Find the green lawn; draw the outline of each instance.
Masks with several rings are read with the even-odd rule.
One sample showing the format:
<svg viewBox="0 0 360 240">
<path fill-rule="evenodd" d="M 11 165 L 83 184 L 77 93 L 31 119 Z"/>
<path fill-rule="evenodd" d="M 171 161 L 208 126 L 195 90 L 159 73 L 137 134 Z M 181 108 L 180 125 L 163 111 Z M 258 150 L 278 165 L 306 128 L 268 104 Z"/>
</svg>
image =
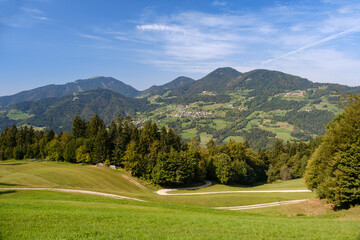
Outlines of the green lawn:
<svg viewBox="0 0 360 240">
<path fill-rule="evenodd" d="M 345 211 L 333 212 L 312 217 L 302 216 L 287 217 L 280 214 L 285 208 L 279 207 L 267 208 L 271 210 L 252 210 L 240 211 L 218 210 L 211 208 L 219 206 L 234 206 L 314 197 L 314 193 L 271 193 L 267 194 L 249 193 L 245 194 L 237 193 L 206 195 L 180 196 L 162 196 L 155 194 L 156 188 L 143 182 L 145 189 L 136 185 L 122 175 L 127 173 L 122 170 L 114 170 L 103 168 L 52 162 L 12 161 L 0 161 L 0 187 L 55 187 L 92 190 L 97 191 L 114 193 L 144 199 L 148 202 L 139 202 L 127 200 L 121 200 L 98 196 L 65 193 L 46 191 L 20 191 L 7 190 L 0 191 L 0 239 L 356 239 L 360 234 L 360 207 Z M 205 189 L 191 190 L 186 192 L 246 190 L 295 189 L 304 189 L 305 185 L 302 179 L 250 187 L 240 186 L 228 186 L 216 184 Z"/>
<path fill-rule="evenodd" d="M 51 192 L 21 191 L 0 194 L 0 231 L 3 239 L 133 239 L 355 239 L 360 233 L 359 221 L 343 218 L 341 214 L 335 214 L 318 217 L 278 217 L 247 213 L 236 211 L 217 210 L 203 207 L 192 207 L 175 204 L 159 203 L 143 203 L 92 196 Z"/>
</svg>

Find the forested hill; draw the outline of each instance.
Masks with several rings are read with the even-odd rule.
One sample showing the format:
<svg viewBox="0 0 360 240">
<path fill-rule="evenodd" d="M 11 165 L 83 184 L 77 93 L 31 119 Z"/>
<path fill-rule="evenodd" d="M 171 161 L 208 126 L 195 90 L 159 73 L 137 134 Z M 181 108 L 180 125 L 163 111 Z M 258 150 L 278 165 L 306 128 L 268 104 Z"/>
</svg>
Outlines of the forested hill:
<svg viewBox="0 0 360 240">
<path fill-rule="evenodd" d="M 57 98 L 48 98 L 35 101 L 29 101 L 17 104 L 12 108 L 25 113 L 29 115 L 25 122 L 30 125 L 50 128 L 57 132 L 71 130 L 72 120 L 77 115 L 81 116 L 82 118 L 89 119 L 91 115 L 97 114 L 104 119 L 107 124 L 119 114 L 126 116 L 129 115 L 134 116 L 138 112 L 148 111 L 154 109 L 146 99 L 138 99 L 127 97 L 113 91 L 102 89 L 98 89 L 87 92 L 75 94 Z"/>
<path fill-rule="evenodd" d="M 195 82 L 195 80 L 194 79 L 182 76 L 180 77 L 179 77 L 170 82 L 160 86 L 157 86 L 155 85 L 141 92 L 140 97 L 143 97 L 155 95 L 161 94 L 160 95 L 165 93 L 168 91 L 183 87 L 187 85 Z"/>
<path fill-rule="evenodd" d="M 83 79 L 61 85 L 54 85 L 54 84 L 41 87 L 26 91 L 20 92 L 14 95 L 0 97 L 0 107 L 9 106 L 22 102 L 27 101 L 32 101 L 45 98 L 60 97 L 80 92 L 84 92 L 97 89 L 108 89 L 113 91 L 124 95 L 129 97 L 133 97 L 139 94 L 139 91 L 134 88 L 133 87 L 113 78 L 109 77 L 95 77 L 88 79 Z"/>
<path fill-rule="evenodd" d="M 213 71 L 204 77 L 192 83 L 173 90 L 171 95 L 180 95 L 185 93 L 188 94 L 198 94 L 203 92 L 204 91 L 217 91 L 217 92 L 225 90 L 226 86 L 231 80 L 236 78 L 241 75 L 241 73 L 234 69 L 229 67 L 224 67 L 226 68 L 219 68 Z"/>
<path fill-rule="evenodd" d="M 255 96 L 259 94 L 273 95 L 284 91 L 305 90 L 311 88 L 315 88 L 320 85 L 312 82 L 307 79 L 276 71 L 272 71 L 260 69 L 261 70 L 255 70 L 245 73 L 229 82 L 226 87 L 227 91 L 232 91 L 240 89 L 253 89 L 252 95 Z"/>
</svg>

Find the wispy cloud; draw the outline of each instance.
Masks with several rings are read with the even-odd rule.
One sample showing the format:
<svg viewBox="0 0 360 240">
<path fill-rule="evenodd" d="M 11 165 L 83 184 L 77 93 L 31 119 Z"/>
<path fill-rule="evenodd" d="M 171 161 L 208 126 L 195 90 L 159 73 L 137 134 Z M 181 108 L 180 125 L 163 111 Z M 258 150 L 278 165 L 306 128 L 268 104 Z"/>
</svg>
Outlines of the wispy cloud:
<svg viewBox="0 0 360 240">
<path fill-rule="evenodd" d="M 214 60 L 230 56 L 243 50 L 242 43 L 255 40 L 252 36 L 247 37 L 245 33 L 254 32 L 258 34 L 267 34 L 275 30 L 270 25 L 263 22 L 258 21 L 253 18 L 248 16 L 218 15 L 208 14 L 197 12 L 183 12 L 179 14 L 171 16 L 165 21 L 161 23 L 156 23 L 137 25 L 136 28 L 144 39 L 149 39 L 149 41 L 159 42 L 163 43 L 161 48 L 164 55 L 174 60 L 187 61 Z"/>
<path fill-rule="evenodd" d="M 49 21 L 50 19 L 46 17 L 40 16 L 33 16 L 32 18 L 39 20 L 45 21 Z"/>
<path fill-rule="evenodd" d="M 131 41 L 131 40 L 125 37 L 121 36 L 114 36 L 114 40 L 115 39 L 123 41 Z"/>
<path fill-rule="evenodd" d="M 186 31 L 181 27 L 175 25 L 169 26 L 170 25 L 156 24 L 148 24 L 144 25 L 139 25 L 135 27 L 139 30 L 150 31 L 162 31 L 177 32 L 186 33 Z"/>
<path fill-rule="evenodd" d="M 93 40 L 107 41 L 107 39 L 100 36 L 93 35 L 89 34 L 80 33 L 76 34 L 81 37 Z"/>
<path fill-rule="evenodd" d="M 348 43 L 358 45 L 358 38 L 355 33 L 360 32 L 360 11 L 355 9 L 359 5 L 339 4 L 328 9 L 321 5 L 311 6 L 299 3 L 292 4 L 283 4 L 261 9 L 257 12 L 242 12 L 230 11 L 220 14 L 214 14 L 192 11 L 187 11 L 165 16 L 143 20 L 143 24 L 136 24 L 137 37 L 153 45 L 152 51 L 145 51 L 139 50 L 142 54 L 142 60 L 157 67 L 176 71 L 194 67 L 195 71 L 208 70 L 207 65 L 212 66 L 223 63 L 229 66 L 241 66 L 237 69 L 265 68 L 272 68 L 289 72 L 296 66 L 305 73 L 314 81 L 325 81 L 328 77 L 324 72 L 325 66 L 319 63 L 324 60 L 321 55 L 326 53 L 327 57 L 332 59 L 342 67 L 332 69 L 345 69 L 345 63 L 355 67 L 359 62 L 351 55 L 355 55 L 349 44 L 339 44 L 339 41 L 351 41 Z M 305 71 L 312 64 L 317 67 L 313 68 L 314 74 Z M 310 59 L 306 58 L 311 53 L 313 59 L 310 65 Z M 221 5 L 221 1 L 214 1 L 213 5 Z M 337 60 L 332 55 L 339 57 L 342 52 L 341 59 Z"/>
<path fill-rule="evenodd" d="M 283 58 L 285 58 L 291 55 L 293 55 L 299 53 L 312 47 L 314 47 L 321 44 L 341 37 L 351 33 L 359 32 L 360 30 L 360 26 L 358 26 L 341 32 L 322 39 L 311 43 L 301 47 L 297 49 L 286 53 L 278 57 L 277 57 L 264 61 L 263 64 L 267 64 Z"/>
<path fill-rule="evenodd" d="M 31 8 L 21 7 L 20 9 L 26 12 L 31 13 L 38 14 L 42 14 L 44 13 L 40 10 L 35 8 Z"/>
</svg>

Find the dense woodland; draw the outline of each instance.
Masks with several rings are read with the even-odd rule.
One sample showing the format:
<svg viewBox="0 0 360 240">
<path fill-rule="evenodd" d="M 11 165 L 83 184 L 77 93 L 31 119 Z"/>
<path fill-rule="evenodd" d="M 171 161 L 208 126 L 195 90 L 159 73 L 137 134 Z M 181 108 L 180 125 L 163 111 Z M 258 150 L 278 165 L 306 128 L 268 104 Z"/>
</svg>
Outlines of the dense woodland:
<svg viewBox="0 0 360 240">
<path fill-rule="evenodd" d="M 187 143 L 183 142 L 178 134 L 171 129 L 159 128 L 156 123 L 147 122 L 143 127 L 139 128 L 134 125 L 130 117 L 123 118 L 120 114 L 107 128 L 104 122 L 98 115 L 94 115 L 88 122 L 78 116 L 73 121 L 72 134 L 65 132 L 56 135 L 53 130 L 37 131 L 30 127 L 26 127 L 19 129 L 14 125 L 10 128 L 6 128 L 0 136 L 0 159 L 45 159 L 49 161 L 62 161 L 74 163 L 92 164 L 103 163 L 122 167 L 131 172 L 131 174 L 162 186 L 170 186 L 189 185 L 201 182 L 205 179 L 211 179 L 226 184 L 253 184 L 259 182 L 291 179 L 301 177 L 304 173 L 307 161 L 316 146 L 316 141 L 292 143 L 288 142 L 284 145 L 280 140 L 276 141 L 273 149 L 266 151 L 260 149 L 256 152 L 251 149 L 247 140 L 243 143 L 231 141 L 227 144 L 217 145 L 211 139 L 205 149 L 200 148 L 198 143 L 194 139 Z"/>
</svg>

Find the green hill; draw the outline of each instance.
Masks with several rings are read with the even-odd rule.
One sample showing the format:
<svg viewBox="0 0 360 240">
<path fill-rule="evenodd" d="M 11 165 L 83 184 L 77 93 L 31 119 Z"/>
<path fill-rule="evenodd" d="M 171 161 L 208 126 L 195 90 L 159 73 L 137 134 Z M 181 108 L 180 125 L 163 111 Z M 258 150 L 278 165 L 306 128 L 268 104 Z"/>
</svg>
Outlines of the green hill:
<svg viewBox="0 0 360 240">
<path fill-rule="evenodd" d="M 46 98 L 60 97 L 77 93 L 84 92 L 97 89 L 107 89 L 124 95 L 129 97 L 133 97 L 139 94 L 139 91 L 132 87 L 120 81 L 110 77 L 93 77 L 95 78 L 77 80 L 74 82 L 67 83 L 63 85 L 49 85 L 18 93 L 10 96 L 6 96 L 0 97 L 0 107 L 10 106 L 21 102 L 28 101 L 33 101 L 41 99 Z"/>
<path fill-rule="evenodd" d="M 100 89 L 58 98 L 47 98 L 30 102 L 23 102 L 10 107 L 13 109 L 28 114 L 29 117 L 23 120 L 19 120 L 20 124 L 24 123 L 35 126 L 50 128 L 57 132 L 64 131 L 70 131 L 72 126 L 72 122 L 77 114 L 83 118 L 88 119 L 95 114 L 99 114 L 103 118 L 106 123 L 110 123 L 111 120 L 115 119 L 118 114 L 134 116 L 138 112 L 142 112 L 146 110 L 151 110 L 152 108 L 147 100 L 141 99 L 129 98 L 115 92 L 103 89 Z"/>
<path fill-rule="evenodd" d="M 142 91 L 139 97 L 143 97 L 156 95 L 160 94 L 161 95 L 167 92 L 168 91 L 183 87 L 196 81 L 192 79 L 187 77 L 182 76 L 180 77 L 179 77 L 170 82 L 160 86 L 153 86 L 146 90 Z"/>
</svg>

